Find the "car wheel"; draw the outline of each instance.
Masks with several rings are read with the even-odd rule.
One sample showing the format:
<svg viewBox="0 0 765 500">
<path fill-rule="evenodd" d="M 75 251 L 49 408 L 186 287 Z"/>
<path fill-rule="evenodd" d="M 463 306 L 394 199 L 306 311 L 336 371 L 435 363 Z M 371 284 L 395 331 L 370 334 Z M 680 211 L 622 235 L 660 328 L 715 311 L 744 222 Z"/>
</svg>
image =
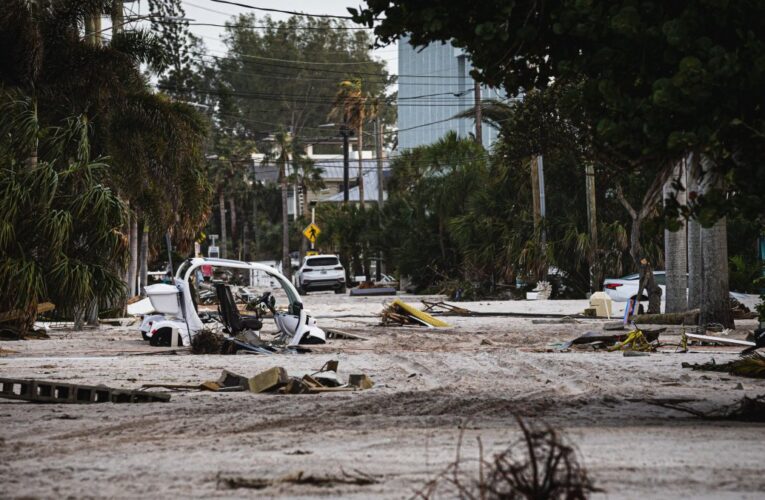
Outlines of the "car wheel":
<svg viewBox="0 0 765 500">
<path fill-rule="evenodd" d="M 344 285 L 334 290 L 335 294 L 345 294 L 346 292 L 346 288 Z"/>
<path fill-rule="evenodd" d="M 153 334 L 150 340 L 150 345 L 155 346 L 170 346 L 171 342 L 172 328 L 160 328 L 157 332 Z M 183 346 L 183 341 L 181 337 L 180 336 L 180 331 L 178 341 L 179 347 Z"/>
<path fill-rule="evenodd" d="M 296 289 L 298 293 L 298 294 L 302 296 L 307 294 L 304 288 L 300 286 L 299 285 Z"/>
<path fill-rule="evenodd" d="M 146 332 L 141 331 L 141 334 L 144 341 L 150 341 L 150 338 Z"/>
</svg>

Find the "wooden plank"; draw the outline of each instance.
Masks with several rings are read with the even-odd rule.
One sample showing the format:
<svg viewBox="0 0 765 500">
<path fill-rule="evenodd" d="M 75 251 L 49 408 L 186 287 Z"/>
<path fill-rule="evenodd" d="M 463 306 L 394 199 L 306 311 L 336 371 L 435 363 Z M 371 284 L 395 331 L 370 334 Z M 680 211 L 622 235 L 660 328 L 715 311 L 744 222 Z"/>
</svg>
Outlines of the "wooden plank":
<svg viewBox="0 0 765 500">
<path fill-rule="evenodd" d="M 0 322 L 6 322 L 16 320 L 22 317 L 26 312 L 22 310 L 19 309 L 0 313 Z M 44 302 L 37 305 L 37 310 L 36 314 L 40 314 L 51 311 L 55 309 L 55 304 L 48 302 Z"/>
<path fill-rule="evenodd" d="M 751 347 L 757 345 L 753 342 L 743 340 L 720 337 L 710 336 L 698 334 L 687 333 L 685 334 L 688 339 L 698 340 L 708 342 L 714 342 Z"/>
</svg>

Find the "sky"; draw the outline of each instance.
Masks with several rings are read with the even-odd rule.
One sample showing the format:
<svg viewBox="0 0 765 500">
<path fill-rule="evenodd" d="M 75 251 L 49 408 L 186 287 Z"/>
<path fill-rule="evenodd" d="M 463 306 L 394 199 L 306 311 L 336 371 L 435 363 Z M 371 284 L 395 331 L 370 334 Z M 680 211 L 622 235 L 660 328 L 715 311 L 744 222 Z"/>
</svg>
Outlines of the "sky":
<svg viewBox="0 0 765 500">
<path fill-rule="evenodd" d="M 285 19 L 291 16 L 287 14 L 269 13 L 220 3 L 209 0 L 181 0 L 187 18 L 199 22 L 215 24 L 223 24 L 234 16 L 241 14 L 254 13 L 260 17 L 268 13 L 274 19 Z M 343 16 L 349 16 L 346 7 L 357 7 L 362 3 L 358 0 L 233 0 L 239 3 L 260 7 L 303 12 L 309 14 L 327 14 Z M 225 47 L 220 38 L 224 28 L 191 25 L 189 29 L 203 40 L 211 55 L 221 56 L 225 54 Z M 372 51 L 375 56 L 387 62 L 389 74 L 398 74 L 397 59 L 397 49 L 394 45 Z M 133 8 L 135 16 L 148 14 L 149 10 L 146 0 L 132 4 L 126 4 L 126 8 Z"/>
</svg>

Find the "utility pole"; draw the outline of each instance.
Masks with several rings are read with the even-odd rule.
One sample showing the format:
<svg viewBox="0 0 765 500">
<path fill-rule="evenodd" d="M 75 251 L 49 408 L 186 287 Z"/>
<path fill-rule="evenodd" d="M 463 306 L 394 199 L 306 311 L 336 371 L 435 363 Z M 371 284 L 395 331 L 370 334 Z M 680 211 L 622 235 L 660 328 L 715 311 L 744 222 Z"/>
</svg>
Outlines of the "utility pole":
<svg viewBox="0 0 765 500">
<path fill-rule="evenodd" d="M 482 123 L 481 100 L 481 88 L 479 82 L 474 81 L 475 110 L 475 139 L 478 144 L 482 146 Z"/>
<path fill-rule="evenodd" d="M 347 205 L 349 201 L 349 141 L 350 129 L 346 124 L 342 124 L 340 128 L 340 133 L 343 138 L 343 178 L 344 200 L 344 204 Z"/>
<path fill-rule="evenodd" d="M 377 185 L 378 206 L 382 209 L 384 202 L 383 175 L 383 132 L 379 111 L 375 119 L 375 131 L 376 145 L 377 167 Z"/>
<path fill-rule="evenodd" d="M 599 286 L 600 276 L 597 269 L 598 265 L 597 258 L 599 251 L 598 234 L 596 210 L 595 173 L 593 164 L 589 163 L 585 165 L 586 185 L 586 193 L 587 217 L 590 240 L 591 251 L 590 272 L 590 292 L 594 292 L 598 290 Z"/>
<path fill-rule="evenodd" d="M 377 155 L 377 178 L 378 200 L 378 208 L 382 210 L 384 202 L 384 197 L 383 184 L 384 180 L 383 173 L 383 133 L 379 110 L 375 118 L 376 157 Z M 377 258 L 377 263 L 375 271 L 376 276 L 375 277 L 378 282 L 382 280 L 382 256 L 379 252 Z"/>
</svg>

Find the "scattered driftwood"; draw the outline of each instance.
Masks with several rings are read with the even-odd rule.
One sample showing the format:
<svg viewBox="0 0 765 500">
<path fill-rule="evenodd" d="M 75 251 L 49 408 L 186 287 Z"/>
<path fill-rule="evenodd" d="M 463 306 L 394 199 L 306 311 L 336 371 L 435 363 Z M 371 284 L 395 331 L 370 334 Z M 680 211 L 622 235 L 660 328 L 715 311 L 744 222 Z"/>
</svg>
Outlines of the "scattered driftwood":
<svg viewBox="0 0 765 500">
<path fill-rule="evenodd" d="M 667 408 L 688 413 L 700 418 L 710 420 L 730 420 L 750 422 L 765 422 L 765 395 L 760 395 L 753 398 L 745 396 L 738 402 L 711 412 L 704 412 L 691 408 L 675 404 L 650 401 L 648 403 Z"/>
<path fill-rule="evenodd" d="M 218 489 L 254 489 L 259 490 L 272 486 L 282 484 L 287 484 L 306 485 L 320 487 L 331 487 L 339 484 L 365 486 L 379 483 L 378 479 L 370 475 L 355 469 L 352 474 L 347 473 L 342 469 L 340 475 L 323 475 L 307 474 L 302 471 L 276 479 L 258 478 L 225 477 L 218 473 L 217 482 Z"/>
<path fill-rule="evenodd" d="M 744 355 L 740 358 L 726 363 L 717 364 L 713 358 L 710 362 L 698 364 L 682 363 L 682 368 L 690 368 L 694 370 L 724 372 L 734 375 L 755 378 L 765 378 L 765 356 L 757 352 Z"/>
<path fill-rule="evenodd" d="M 424 300 L 422 300 L 423 305 L 425 305 L 424 311 L 431 313 L 440 313 L 444 315 L 470 316 L 475 314 L 473 311 L 440 301 L 441 302 L 435 302 Z"/>
<path fill-rule="evenodd" d="M 756 343 L 751 341 L 729 338 L 712 336 L 689 333 L 683 333 L 683 342 L 687 342 L 687 340 L 695 340 L 703 342 L 733 345 L 738 345 L 748 347 L 756 347 Z"/>
<path fill-rule="evenodd" d="M 699 309 L 695 309 L 676 313 L 652 314 L 644 314 L 631 316 L 630 320 L 633 322 L 643 324 L 672 325 L 697 325 L 700 313 Z"/>
</svg>

